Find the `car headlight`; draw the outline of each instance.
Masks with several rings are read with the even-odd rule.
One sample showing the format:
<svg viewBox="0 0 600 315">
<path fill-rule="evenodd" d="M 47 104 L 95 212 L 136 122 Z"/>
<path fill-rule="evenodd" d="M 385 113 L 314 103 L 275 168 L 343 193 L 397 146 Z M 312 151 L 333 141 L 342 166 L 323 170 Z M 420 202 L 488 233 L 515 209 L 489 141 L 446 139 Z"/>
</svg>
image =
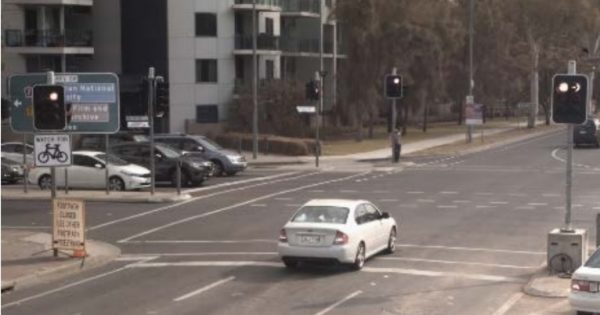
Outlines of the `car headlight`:
<svg viewBox="0 0 600 315">
<path fill-rule="evenodd" d="M 207 167 L 203 164 L 205 163 L 192 162 L 190 163 L 193 168 L 203 169 Z"/>
<path fill-rule="evenodd" d="M 227 155 L 227 158 L 233 163 L 235 163 L 239 161 L 240 160 L 240 156 L 234 155 Z"/>
</svg>

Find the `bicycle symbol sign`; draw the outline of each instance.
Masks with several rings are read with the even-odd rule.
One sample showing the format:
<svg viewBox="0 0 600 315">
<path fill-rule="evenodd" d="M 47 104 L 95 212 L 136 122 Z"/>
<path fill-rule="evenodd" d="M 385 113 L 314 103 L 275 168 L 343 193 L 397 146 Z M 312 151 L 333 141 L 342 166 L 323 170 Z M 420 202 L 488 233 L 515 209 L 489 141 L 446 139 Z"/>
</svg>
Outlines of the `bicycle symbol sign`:
<svg viewBox="0 0 600 315">
<path fill-rule="evenodd" d="M 59 134 L 53 135 L 35 135 L 34 140 L 34 146 L 35 166 L 66 166 L 71 165 L 71 139 L 69 135 Z"/>
</svg>

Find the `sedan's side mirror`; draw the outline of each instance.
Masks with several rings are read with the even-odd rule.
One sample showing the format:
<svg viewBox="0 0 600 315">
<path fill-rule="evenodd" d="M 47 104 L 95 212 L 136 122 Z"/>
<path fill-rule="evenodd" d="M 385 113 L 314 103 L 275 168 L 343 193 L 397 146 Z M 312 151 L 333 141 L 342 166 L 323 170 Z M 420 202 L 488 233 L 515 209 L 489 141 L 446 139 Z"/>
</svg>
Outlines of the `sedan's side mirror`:
<svg viewBox="0 0 600 315">
<path fill-rule="evenodd" d="M 390 214 L 387 212 L 383 212 L 381 216 L 382 219 L 386 219 L 390 218 Z"/>
</svg>

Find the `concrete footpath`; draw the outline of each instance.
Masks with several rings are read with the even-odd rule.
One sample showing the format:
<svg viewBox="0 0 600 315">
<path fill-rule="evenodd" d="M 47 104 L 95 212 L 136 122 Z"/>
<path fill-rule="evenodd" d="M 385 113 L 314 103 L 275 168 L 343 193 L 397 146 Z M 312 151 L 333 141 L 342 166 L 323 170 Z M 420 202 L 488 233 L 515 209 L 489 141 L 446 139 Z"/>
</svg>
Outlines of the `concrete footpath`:
<svg viewBox="0 0 600 315">
<path fill-rule="evenodd" d="M 90 240 L 86 240 L 86 247 L 87 255 L 84 259 L 80 258 L 71 258 L 68 253 L 59 253 L 59 257 L 53 257 L 53 252 L 51 248 L 51 235 L 47 233 L 41 233 L 33 231 L 16 230 L 3 228 L 1 237 L 2 241 L 1 275 L 2 281 L 2 292 L 8 292 L 12 290 L 25 288 L 49 281 L 54 280 L 108 263 L 120 255 L 121 249 L 106 243 Z"/>
<path fill-rule="evenodd" d="M 125 192 L 119 191 L 112 191 L 108 194 L 103 190 L 70 190 L 66 195 L 63 189 L 57 189 L 56 194 L 56 198 L 77 199 L 88 201 L 114 202 L 137 203 L 154 203 L 177 202 L 186 200 L 192 197 L 188 194 L 166 193 L 162 192 L 152 195 L 147 191 L 129 191 Z M 2 200 L 50 200 L 52 194 L 47 190 L 40 190 L 34 187 L 25 194 L 22 189 L 3 189 L 1 196 Z"/>
</svg>

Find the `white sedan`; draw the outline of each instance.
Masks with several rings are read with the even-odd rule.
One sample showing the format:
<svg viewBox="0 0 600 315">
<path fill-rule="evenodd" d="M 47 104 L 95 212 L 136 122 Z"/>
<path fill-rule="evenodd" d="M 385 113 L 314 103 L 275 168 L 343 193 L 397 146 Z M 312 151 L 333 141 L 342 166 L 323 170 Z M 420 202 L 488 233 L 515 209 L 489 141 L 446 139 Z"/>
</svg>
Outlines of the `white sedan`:
<svg viewBox="0 0 600 315">
<path fill-rule="evenodd" d="M 397 223 L 387 212 L 382 212 L 368 200 L 315 199 L 304 204 L 283 227 L 280 232 L 278 247 L 278 253 L 287 268 L 294 268 L 301 262 L 330 262 L 348 264 L 355 270 L 360 270 L 364 265 L 366 259 L 382 251 L 394 252 L 397 232 Z"/>
<path fill-rule="evenodd" d="M 117 191 L 145 188 L 150 186 L 150 171 L 146 168 L 135 164 L 131 164 L 113 155 L 102 152 L 90 151 L 75 151 L 72 155 L 72 165 L 67 168 L 67 183 L 70 188 L 92 188 L 101 189 L 106 187 L 106 160 L 108 160 L 108 175 L 109 189 Z M 36 167 L 30 170 L 28 180 L 34 184 L 38 184 L 41 189 L 49 189 L 52 185 L 52 181 L 50 168 L 46 167 Z M 56 178 L 57 186 L 64 187 L 65 183 L 65 167 L 56 167 Z"/>
<path fill-rule="evenodd" d="M 578 315 L 597 313 L 600 313 L 600 248 L 598 248 L 594 254 L 589 258 L 585 264 L 576 270 L 572 277 L 571 292 L 569 296 L 569 300 L 572 307 L 576 310 Z"/>
</svg>

